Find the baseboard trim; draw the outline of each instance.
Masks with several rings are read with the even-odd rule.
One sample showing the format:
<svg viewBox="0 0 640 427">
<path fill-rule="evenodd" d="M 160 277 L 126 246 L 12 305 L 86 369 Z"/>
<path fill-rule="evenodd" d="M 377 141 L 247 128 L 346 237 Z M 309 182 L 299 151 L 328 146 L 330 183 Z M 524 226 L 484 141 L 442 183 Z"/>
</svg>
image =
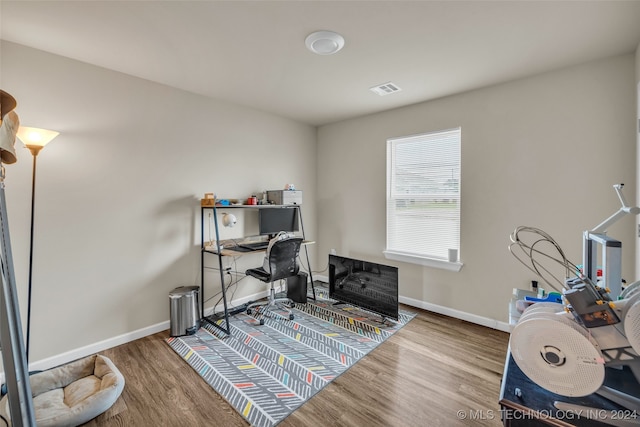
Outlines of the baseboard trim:
<svg viewBox="0 0 640 427">
<path fill-rule="evenodd" d="M 169 329 L 171 321 L 167 320 L 153 325 L 95 343 L 54 356 L 34 362 L 29 364 L 29 370 L 32 371 L 46 370 L 87 356 L 120 345 Z"/>
<path fill-rule="evenodd" d="M 318 281 L 323 282 L 328 284 L 329 283 L 329 279 L 328 276 L 320 275 L 314 277 L 314 281 Z"/>
<path fill-rule="evenodd" d="M 46 370 L 123 344 L 169 329 L 171 321 L 167 320 L 162 322 L 79 348 L 44 359 L 29 364 L 29 371 Z M 510 332 L 510 325 L 507 323 L 442 306 L 411 298 L 400 296 L 398 301 L 403 304 L 433 312 L 505 332 Z M 261 299 L 268 295 L 268 291 L 263 291 L 234 301 L 234 306 L 239 306 L 243 304 Z M 328 277 L 319 275 L 313 278 L 319 281 L 328 282 Z M 211 315 L 214 311 L 214 307 L 205 308 L 205 316 Z M 223 304 L 218 304 L 215 308 L 216 313 L 223 310 Z M 0 382 L 4 383 L 5 373 L 0 371 Z"/>
<path fill-rule="evenodd" d="M 498 330 L 505 332 L 511 332 L 511 327 L 507 322 L 503 322 L 465 312 L 415 299 L 401 296 L 399 296 L 399 302 L 411 306 L 444 315 L 461 320 Z M 327 276 L 315 276 L 314 279 L 320 281 L 328 283 L 329 280 Z"/>
<path fill-rule="evenodd" d="M 498 321 L 494 319 L 484 317 L 446 307 L 406 297 L 399 296 L 399 302 L 404 304 L 440 314 L 479 325 L 506 332 L 510 332 L 511 330 L 509 324 L 505 322 Z"/>
<path fill-rule="evenodd" d="M 120 345 L 166 330 L 170 329 L 170 319 L 162 322 L 124 334 L 95 343 L 44 359 L 29 364 L 29 371 L 37 371 L 50 369 L 61 365 L 105 350 Z M 234 306 L 239 306 L 243 304 L 261 299 L 269 295 L 267 290 L 252 295 L 234 300 Z M 214 307 L 209 307 L 204 310 L 206 316 L 211 315 L 214 311 Z M 223 310 L 223 304 L 218 304 L 215 308 L 215 313 Z M 4 371 L 0 375 L 0 381 L 4 384 Z"/>
</svg>

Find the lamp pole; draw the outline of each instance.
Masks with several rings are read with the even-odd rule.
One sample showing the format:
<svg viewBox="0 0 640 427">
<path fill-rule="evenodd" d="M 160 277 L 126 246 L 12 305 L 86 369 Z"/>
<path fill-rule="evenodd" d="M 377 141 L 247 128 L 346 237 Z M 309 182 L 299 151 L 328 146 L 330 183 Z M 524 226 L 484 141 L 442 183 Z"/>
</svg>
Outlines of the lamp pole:
<svg viewBox="0 0 640 427">
<path fill-rule="evenodd" d="M 31 311 L 32 291 L 32 276 L 34 240 L 34 223 L 35 203 L 36 161 L 37 156 L 44 146 L 60 134 L 58 132 L 42 129 L 26 127 L 20 127 L 17 133 L 17 136 L 31 152 L 33 156 L 31 200 L 30 235 L 30 247 L 28 277 L 28 296 L 27 317 L 26 340 L 25 350 L 27 362 L 29 361 L 30 337 Z"/>
<path fill-rule="evenodd" d="M 33 256 L 34 224 L 35 200 L 36 165 L 36 161 L 38 153 L 44 146 L 29 145 L 25 145 L 31 152 L 33 156 L 32 178 L 31 195 L 31 205 L 30 228 L 30 248 L 28 274 L 28 298 L 27 317 L 26 340 L 26 359 L 29 360 L 30 336 L 31 311 L 32 289 L 32 276 Z"/>
</svg>

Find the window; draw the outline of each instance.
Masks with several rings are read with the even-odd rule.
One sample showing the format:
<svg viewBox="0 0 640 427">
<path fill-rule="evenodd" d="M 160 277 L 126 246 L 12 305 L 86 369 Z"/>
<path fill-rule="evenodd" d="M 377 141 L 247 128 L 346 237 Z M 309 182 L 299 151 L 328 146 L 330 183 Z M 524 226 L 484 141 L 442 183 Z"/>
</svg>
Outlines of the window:
<svg viewBox="0 0 640 427">
<path fill-rule="evenodd" d="M 387 140 L 387 240 L 385 256 L 391 259 L 444 268 L 458 271 L 462 265 L 458 262 L 449 262 L 449 249 L 455 249 L 459 254 L 460 238 L 460 186 L 461 128 Z"/>
</svg>

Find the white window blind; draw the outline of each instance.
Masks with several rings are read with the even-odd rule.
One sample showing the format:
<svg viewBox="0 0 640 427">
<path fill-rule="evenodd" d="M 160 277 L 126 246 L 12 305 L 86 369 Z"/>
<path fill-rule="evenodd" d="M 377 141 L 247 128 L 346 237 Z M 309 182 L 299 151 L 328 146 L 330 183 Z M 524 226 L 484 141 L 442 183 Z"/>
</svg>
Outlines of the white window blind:
<svg viewBox="0 0 640 427">
<path fill-rule="evenodd" d="M 406 255 L 410 257 L 447 261 L 449 248 L 459 250 L 460 242 L 460 188 L 461 128 L 387 140 L 387 246 L 385 254 Z"/>
</svg>

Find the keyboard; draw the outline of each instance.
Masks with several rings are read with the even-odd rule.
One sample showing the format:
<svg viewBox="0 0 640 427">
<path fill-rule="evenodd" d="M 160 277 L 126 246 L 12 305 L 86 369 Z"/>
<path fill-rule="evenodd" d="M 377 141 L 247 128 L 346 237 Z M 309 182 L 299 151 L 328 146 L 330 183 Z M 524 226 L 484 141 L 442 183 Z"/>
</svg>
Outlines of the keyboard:
<svg viewBox="0 0 640 427">
<path fill-rule="evenodd" d="M 259 250 L 267 249 L 269 242 L 267 241 L 265 242 L 260 242 L 246 243 L 238 244 L 237 247 L 244 248 L 244 249 L 256 251 Z"/>
</svg>

